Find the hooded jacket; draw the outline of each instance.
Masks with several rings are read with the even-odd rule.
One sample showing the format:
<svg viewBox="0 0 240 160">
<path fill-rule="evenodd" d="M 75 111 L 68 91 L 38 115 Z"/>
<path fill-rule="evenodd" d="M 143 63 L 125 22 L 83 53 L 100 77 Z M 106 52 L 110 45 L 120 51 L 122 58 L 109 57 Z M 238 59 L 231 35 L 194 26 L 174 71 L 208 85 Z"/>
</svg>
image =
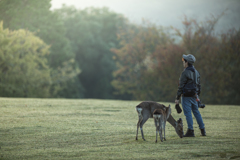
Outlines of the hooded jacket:
<svg viewBox="0 0 240 160">
<path fill-rule="evenodd" d="M 178 101 L 179 99 L 183 93 L 183 90 L 186 84 L 191 83 L 195 81 L 195 73 L 196 71 L 197 81 L 197 94 L 200 95 L 201 89 L 200 79 L 200 75 L 198 71 L 193 67 L 195 66 L 190 66 L 185 69 L 184 70 L 181 75 L 179 80 L 179 84 L 176 98 Z"/>
</svg>

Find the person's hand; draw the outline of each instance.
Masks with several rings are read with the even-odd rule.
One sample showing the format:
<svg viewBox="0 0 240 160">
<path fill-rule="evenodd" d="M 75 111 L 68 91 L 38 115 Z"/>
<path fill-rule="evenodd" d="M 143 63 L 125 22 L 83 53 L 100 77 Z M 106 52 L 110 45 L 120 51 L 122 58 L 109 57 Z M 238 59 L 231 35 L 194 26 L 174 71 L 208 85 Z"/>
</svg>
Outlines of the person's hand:
<svg viewBox="0 0 240 160">
<path fill-rule="evenodd" d="M 179 104 L 179 100 L 175 100 L 175 103 L 178 104 Z"/>
</svg>

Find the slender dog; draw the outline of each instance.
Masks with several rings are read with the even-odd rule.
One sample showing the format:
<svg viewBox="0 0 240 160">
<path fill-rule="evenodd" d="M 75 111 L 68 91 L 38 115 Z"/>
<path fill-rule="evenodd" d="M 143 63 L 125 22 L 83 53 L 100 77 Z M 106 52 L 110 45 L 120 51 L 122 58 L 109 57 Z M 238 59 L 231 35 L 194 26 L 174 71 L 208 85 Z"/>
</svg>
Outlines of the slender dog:
<svg viewBox="0 0 240 160">
<path fill-rule="evenodd" d="M 137 132 L 136 133 L 136 140 L 138 140 L 138 131 L 139 127 L 140 127 L 142 138 L 145 142 L 145 140 L 142 127 L 143 127 L 144 123 L 150 118 L 153 118 L 153 113 L 155 110 L 156 109 L 166 109 L 167 107 L 163 105 L 156 102 L 149 101 L 145 101 L 136 106 L 136 110 L 138 114 Z M 174 128 L 178 136 L 181 138 L 183 137 L 183 126 L 182 119 L 176 120 L 173 118 L 171 114 L 170 114 L 168 119 L 167 120 Z"/>
<path fill-rule="evenodd" d="M 156 128 L 156 141 L 155 141 L 157 144 L 157 138 L 159 132 L 160 139 L 163 143 L 163 138 L 166 142 L 165 134 L 165 130 L 166 122 L 168 118 L 171 113 L 171 108 L 169 107 L 171 106 L 167 107 L 163 109 L 155 109 L 153 113 L 153 116 Z M 162 131 L 164 131 L 164 138 L 162 135 Z"/>
</svg>

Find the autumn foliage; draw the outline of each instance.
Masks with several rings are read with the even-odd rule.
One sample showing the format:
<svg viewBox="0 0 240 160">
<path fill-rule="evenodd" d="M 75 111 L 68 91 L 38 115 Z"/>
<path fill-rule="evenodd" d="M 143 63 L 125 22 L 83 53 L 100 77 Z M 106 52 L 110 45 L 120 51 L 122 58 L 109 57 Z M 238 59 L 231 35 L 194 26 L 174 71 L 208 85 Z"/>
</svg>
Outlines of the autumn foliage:
<svg viewBox="0 0 240 160">
<path fill-rule="evenodd" d="M 183 54 L 193 54 L 196 58 L 196 62 L 194 65 L 199 72 L 200 72 L 202 88 L 201 98 L 205 103 L 232 104 L 236 104 L 240 102 L 240 89 L 237 84 L 240 80 L 239 64 L 240 33 L 236 29 L 230 30 L 226 33 L 218 35 L 214 32 L 214 28 L 220 16 L 216 18 L 212 17 L 210 20 L 200 23 L 195 20 L 185 17 L 183 23 L 184 27 L 184 31 L 172 28 L 180 40 L 179 42 L 174 41 L 173 36 L 167 32 L 162 28 L 152 25 L 139 26 L 131 27 L 122 31 L 119 35 L 122 47 L 119 49 L 112 49 L 117 58 L 116 62 L 118 67 L 118 70 L 114 72 L 115 79 L 112 83 L 117 90 L 116 94 L 122 94 L 126 93 L 132 95 L 133 99 L 142 100 L 167 101 L 174 101 L 176 94 L 178 85 L 178 81 L 183 68 L 181 59 Z"/>
</svg>

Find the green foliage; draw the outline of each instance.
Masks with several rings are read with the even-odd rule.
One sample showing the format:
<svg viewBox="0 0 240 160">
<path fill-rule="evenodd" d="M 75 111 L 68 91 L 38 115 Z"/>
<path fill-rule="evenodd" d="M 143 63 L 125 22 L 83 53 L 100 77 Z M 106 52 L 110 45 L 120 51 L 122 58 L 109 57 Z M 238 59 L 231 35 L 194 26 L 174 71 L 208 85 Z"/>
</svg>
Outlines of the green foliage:
<svg viewBox="0 0 240 160">
<path fill-rule="evenodd" d="M 66 31 L 62 21 L 58 15 L 54 13 L 50 10 L 51 5 L 50 2 L 52 0 L 26 0 L 22 1 L 16 0 L 0 0 L 0 20 L 3 20 L 5 28 L 8 28 L 12 30 L 19 29 L 26 29 L 36 33 L 36 36 L 40 37 L 46 44 L 50 45 L 50 54 L 46 55 L 49 64 L 51 68 L 51 73 L 53 80 L 57 77 L 61 83 L 54 80 L 51 89 L 51 96 L 56 97 L 82 97 L 79 95 L 82 95 L 81 90 L 82 90 L 80 82 L 76 78 L 79 74 L 79 66 L 74 62 L 75 55 L 72 50 L 70 42 L 66 37 Z M 76 85 L 79 91 L 72 95 L 73 94 L 69 95 L 66 93 L 71 92 L 76 89 Z M 69 66 L 67 71 L 65 68 L 66 65 Z M 71 71 L 68 69 L 71 68 Z M 55 74 L 58 73 L 58 75 Z"/>
<path fill-rule="evenodd" d="M 113 98 L 112 91 L 113 93 L 113 88 L 110 83 L 113 79 L 112 74 L 116 67 L 113 58 L 112 60 L 113 55 L 110 49 L 114 47 L 118 47 L 118 43 L 117 36 L 118 29 L 124 25 L 125 20 L 122 16 L 110 11 L 106 8 L 89 8 L 82 10 L 78 10 L 73 7 L 64 6 L 60 9 L 55 11 L 63 20 L 67 31 L 67 38 L 71 41 L 72 47 L 76 55 L 76 60 L 82 71 L 82 72 L 79 76 L 80 81 L 84 87 L 85 91 L 84 93 L 84 97 L 89 98 Z"/>
<path fill-rule="evenodd" d="M 74 54 L 71 52 L 71 48 L 68 41 L 65 36 L 65 29 L 62 22 L 58 16 L 50 11 L 50 6 L 51 8 L 50 1 L 52 0 L 40 0 L 42 1 L 34 0 L 27 0 L 23 1 L 13 0 L 2 0 L 0 7 L 0 20 L 3 20 L 5 29 L 6 27 L 12 30 L 19 29 L 27 29 L 33 32 L 36 32 L 36 35 L 43 39 L 45 43 L 51 45 L 51 52 L 48 57 L 51 67 L 57 68 L 62 63 L 67 59 L 73 58 Z"/>
<path fill-rule="evenodd" d="M 51 91 L 52 97 L 56 97 L 73 98 L 78 98 L 83 97 L 83 88 L 76 75 L 77 74 L 81 73 L 81 71 L 76 67 L 74 68 L 75 63 L 74 59 L 70 59 L 69 61 L 64 62 L 62 66 L 57 68 L 57 69 L 52 70 L 51 75 L 53 85 L 51 87 Z"/>
<path fill-rule="evenodd" d="M 49 97 L 50 95 L 49 91 L 51 83 L 50 70 L 45 57 L 46 54 L 49 54 L 49 47 L 40 39 L 30 32 L 22 29 L 14 31 L 10 31 L 7 29 L 3 29 L 2 21 L 0 24 L 0 96 L 7 97 Z"/>
</svg>

